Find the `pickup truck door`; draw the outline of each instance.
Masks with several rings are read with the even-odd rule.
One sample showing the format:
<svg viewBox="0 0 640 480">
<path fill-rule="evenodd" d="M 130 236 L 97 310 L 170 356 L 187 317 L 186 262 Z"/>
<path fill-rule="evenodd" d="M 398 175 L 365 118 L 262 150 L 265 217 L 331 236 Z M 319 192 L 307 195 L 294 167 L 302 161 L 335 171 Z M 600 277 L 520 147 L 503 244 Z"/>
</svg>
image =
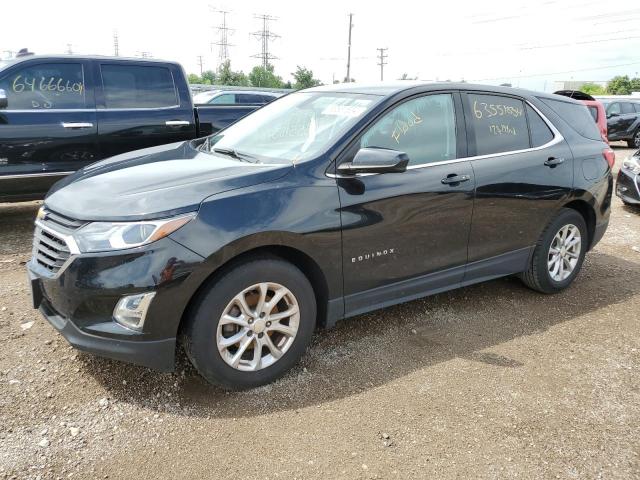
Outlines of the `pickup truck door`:
<svg viewBox="0 0 640 480">
<path fill-rule="evenodd" d="M 42 197 L 53 183 L 64 176 L 98 159 L 97 136 L 97 126 L 92 75 L 87 61 L 70 59 L 54 60 L 33 59 L 18 63 L 0 75 L 0 87 L 7 98 L 7 105 L 0 112 L 0 198 L 11 200 L 17 200 Z"/>
<path fill-rule="evenodd" d="M 125 61 L 100 61 L 94 63 L 95 73 L 99 86 L 96 91 L 98 128 L 100 152 L 103 158 L 134 150 L 196 138 L 196 122 L 190 94 L 182 69 L 174 64 L 146 61 L 137 62 Z"/>
</svg>

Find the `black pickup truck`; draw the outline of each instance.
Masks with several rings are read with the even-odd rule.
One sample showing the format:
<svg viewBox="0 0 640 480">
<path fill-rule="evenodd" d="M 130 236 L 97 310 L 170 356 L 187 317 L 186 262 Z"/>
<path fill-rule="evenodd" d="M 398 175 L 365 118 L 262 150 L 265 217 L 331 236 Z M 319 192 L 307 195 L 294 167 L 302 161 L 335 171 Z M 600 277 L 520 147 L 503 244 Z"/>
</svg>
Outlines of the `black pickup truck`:
<svg viewBox="0 0 640 480">
<path fill-rule="evenodd" d="M 219 130 L 261 106 L 248 104 L 194 106 L 184 71 L 178 63 L 146 59 L 127 59 L 120 57 L 75 56 L 30 56 L 0 63 L 0 202 L 29 200 L 43 198 L 50 186 L 62 177 L 98 160 L 134 150 L 206 136 Z"/>
</svg>

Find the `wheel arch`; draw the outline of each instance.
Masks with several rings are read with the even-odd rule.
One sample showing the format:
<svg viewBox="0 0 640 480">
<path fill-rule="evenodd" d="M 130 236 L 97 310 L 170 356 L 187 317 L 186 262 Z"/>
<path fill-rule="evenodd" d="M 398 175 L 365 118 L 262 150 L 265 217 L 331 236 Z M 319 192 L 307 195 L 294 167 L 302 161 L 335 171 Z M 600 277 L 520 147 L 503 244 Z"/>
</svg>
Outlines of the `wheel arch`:
<svg viewBox="0 0 640 480">
<path fill-rule="evenodd" d="M 595 210 L 591 204 L 584 200 L 576 199 L 569 202 L 562 207 L 572 209 L 581 214 L 586 223 L 589 239 L 588 250 L 590 250 L 592 246 L 595 234 L 596 222 L 596 215 Z"/>
<path fill-rule="evenodd" d="M 188 301 L 179 322 L 178 329 L 178 337 L 182 337 L 186 323 L 201 296 L 212 285 L 226 272 L 245 261 L 258 258 L 277 258 L 288 262 L 297 267 L 311 283 L 316 300 L 317 318 L 315 327 L 326 327 L 328 314 L 329 287 L 327 279 L 322 269 L 316 260 L 300 249 L 288 245 L 276 244 L 264 244 L 237 253 L 221 263 L 203 279 Z"/>
</svg>

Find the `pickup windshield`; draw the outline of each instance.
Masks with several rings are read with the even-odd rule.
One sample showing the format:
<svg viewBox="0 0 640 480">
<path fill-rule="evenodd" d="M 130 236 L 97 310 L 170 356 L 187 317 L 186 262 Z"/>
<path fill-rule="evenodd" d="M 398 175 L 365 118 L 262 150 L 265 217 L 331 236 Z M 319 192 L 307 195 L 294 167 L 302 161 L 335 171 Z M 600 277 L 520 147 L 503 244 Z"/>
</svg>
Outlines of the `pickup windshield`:
<svg viewBox="0 0 640 480">
<path fill-rule="evenodd" d="M 288 95 L 265 106 L 217 134 L 210 137 L 203 147 L 209 151 L 232 151 L 240 157 L 251 157 L 259 161 L 287 161 L 296 162 L 312 158 L 325 151 L 342 134 L 359 120 L 381 97 L 373 95 L 320 92 L 301 92 Z"/>
</svg>

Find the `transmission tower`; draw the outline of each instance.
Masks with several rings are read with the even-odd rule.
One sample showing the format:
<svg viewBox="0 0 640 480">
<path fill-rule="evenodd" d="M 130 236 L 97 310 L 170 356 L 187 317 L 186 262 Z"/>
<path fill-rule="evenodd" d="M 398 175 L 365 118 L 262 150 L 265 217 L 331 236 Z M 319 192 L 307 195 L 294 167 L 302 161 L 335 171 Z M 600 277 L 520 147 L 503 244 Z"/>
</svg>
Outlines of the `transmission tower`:
<svg viewBox="0 0 640 480">
<path fill-rule="evenodd" d="M 280 36 L 270 31 L 270 22 L 277 20 L 277 17 L 264 14 L 262 15 L 255 15 L 254 17 L 262 21 L 262 30 L 254 32 L 250 35 L 252 35 L 261 41 L 261 53 L 251 56 L 254 58 L 260 58 L 262 62 L 262 65 L 265 69 L 269 64 L 271 60 L 279 58 L 269 53 L 269 41 L 280 37 Z"/>
<path fill-rule="evenodd" d="M 114 56 L 119 56 L 119 39 L 117 30 L 116 29 L 113 33 L 113 42 L 114 52 Z"/>
<path fill-rule="evenodd" d="M 235 30 L 228 27 L 227 24 L 227 15 L 231 11 L 217 10 L 211 7 L 214 13 L 220 13 L 222 16 L 221 24 L 216 27 L 214 27 L 219 35 L 218 42 L 214 42 L 210 45 L 217 45 L 219 48 L 219 64 L 222 64 L 229 60 L 229 47 L 234 45 L 230 44 L 228 38 Z"/>
<path fill-rule="evenodd" d="M 380 80 L 383 81 L 384 79 L 384 66 L 388 63 L 384 60 L 389 56 L 385 52 L 389 49 L 387 48 L 377 48 L 378 52 L 379 52 L 378 57 L 379 61 L 378 65 L 380 66 Z"/>
<path fill-rule="evenodd" d="M 204 56 L 201 55 L 197 56 L 198 60 L 198 63 L 200 71 L 200 75 L 202 78 L 203 70 L 203 57 Z"/>
</svg>

